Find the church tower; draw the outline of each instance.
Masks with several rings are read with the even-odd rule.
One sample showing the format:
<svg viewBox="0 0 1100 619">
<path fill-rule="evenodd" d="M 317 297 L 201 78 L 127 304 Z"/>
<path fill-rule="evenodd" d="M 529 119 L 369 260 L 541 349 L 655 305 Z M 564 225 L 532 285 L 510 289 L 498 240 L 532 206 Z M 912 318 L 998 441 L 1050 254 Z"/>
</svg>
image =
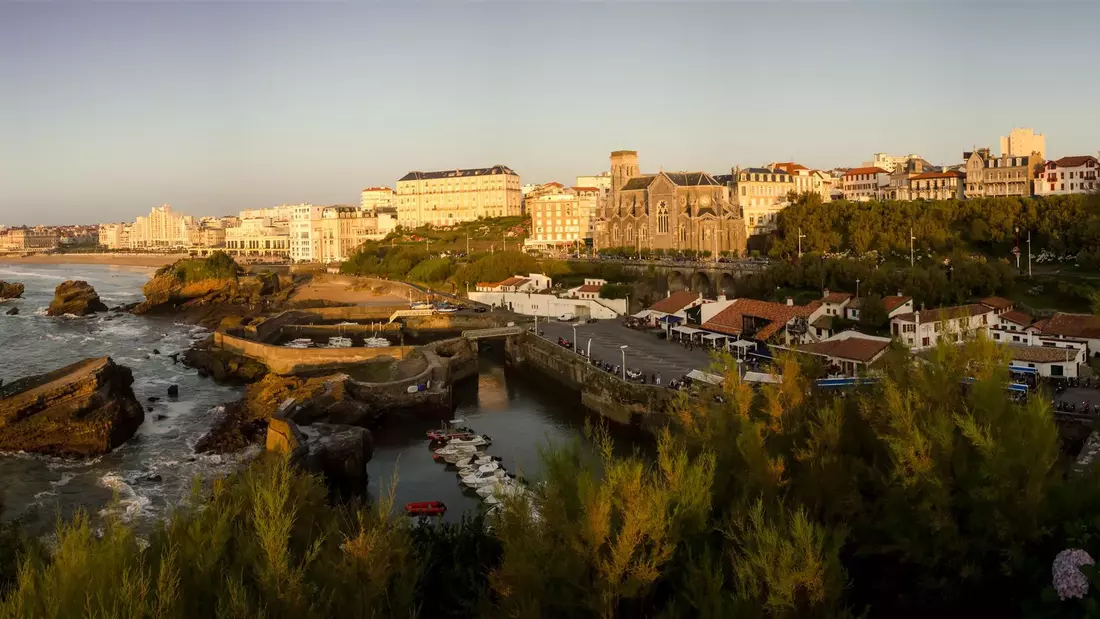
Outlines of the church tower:
<svg viewBox="0 0 1100 619">
<path fill-rule="evenodd" d="M 640 175 L 638 164 L 638 158 L 637 151 L 625 150 L 611 152 L 610 160 L 612 183 L 612 193 L 617 192 L 632 177 Z"/>
</svg>

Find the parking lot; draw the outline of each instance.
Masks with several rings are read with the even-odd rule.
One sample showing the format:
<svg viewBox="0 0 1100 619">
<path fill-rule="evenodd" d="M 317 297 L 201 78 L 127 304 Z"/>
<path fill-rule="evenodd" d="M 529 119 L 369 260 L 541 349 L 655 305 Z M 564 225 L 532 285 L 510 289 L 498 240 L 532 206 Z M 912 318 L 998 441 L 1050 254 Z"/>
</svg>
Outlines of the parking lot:
<svg viewBox="0 0 1100 619">
<path fill-rule="evenodd" d="M 679 379 L 693 369 L 706 371 L 710 364 L 710 359 L 706 351 L 698 347 L 690 351 L 679 344 L 659 339 L 654 333 L 627 328 L 618 320 L 605 320 L 594 323 L 582 324 L 576 327 L 577 347 L 582 350 L 587 350 L 591 339 L 591 355 L 593 359 L 606 361 L 615 364 L 621 364 L 622 356 L 620 345 L 628 345 L 626 352 L 626 364 L 629 369 L 645 372 L 647 380 L 652 380 L 652 372 L 660 372 L 663 385 L 674 379 Z M 574 337 L 573 323 L 540 320 L 539 328 L 547 339 L 556 342 L 559 337 L 572 341 Z"/>
</svg>

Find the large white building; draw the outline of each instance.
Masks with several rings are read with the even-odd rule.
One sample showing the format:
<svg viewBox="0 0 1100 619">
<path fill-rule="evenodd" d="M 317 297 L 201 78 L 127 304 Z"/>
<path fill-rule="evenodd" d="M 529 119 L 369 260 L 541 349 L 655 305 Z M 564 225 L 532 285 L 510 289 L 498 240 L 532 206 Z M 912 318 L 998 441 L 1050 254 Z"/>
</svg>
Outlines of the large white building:
<svg viewBox="0 0 1100 619">
<path fill-rule="evenodd" d="M 1079 194 L 1087 193 L 1100 189 L 1100 181 L 1098 177 L 1100 166 L 1096 157 L 1085 155 L 1083 156 L 1069 156 L 1046 162 L 1042 170 L 1034 181 L 1034 194 L 1041 196 L 1046 195 Z"/>
<path fill-rule="evenodd" d="M 186 248 L 192 246 L 193 236 L 193 231 L 199 229 L 192 216 L 175 213 L 170 205 L 165 204 L 159 207 L 154 207 L 148 216 L 138 216 L 130 229 L 129 244 L 131 249 L 147 249 Z"/>
<path fill-rule="evenodd" d="M 225 229 L 225 251 L 233 256 L 254 257 L 287 257 L 290 252 L 290 236 L 287 222 L 275 222 L 269 218 L 252 218 L 241 220 L 240 225 Z"/>
<path fill-rule="evenodd" d="M 516 216 L 522 215 L 522 201 L 520 176 L 506 166 L 497 165 L 489 168 L 449 170 L 430 172 L 410 172 L 397 181 L 397 209 L 399 226 L 414 227 L 425 225 L 448 226 L 481 218 Z"/>
<path fill-rule="evenodd" d="M 907 345 L 910 349 L 917 350 L 934 347 L 942 337 L 951 342 L 956 342 L 980 332 L 987 332 L 997 322 L 994 308 L 981 304 L 970 304 L 965 306 L 940 308 L 896 315 L 890 321 L 892 336 Z"/>
<path fill-rule="evenodd" d="M 873 166 L 850 169 L 842 177 L 841 191 L 845 199 L 853 201 L 867 201 L 881 199 L 890 182 L 890 175 L 885 169 Z"/>
<path fill-rule="evenodd" d="M 1013 128 L 1009 135 L 1000 137 L 1000 147 L 1002 157 L 1026 157 L 1036 154 L 1041 158 L 1045 158 L 1045 137 L 1042 133 L 1036 134 L 1032 128 Z"/>
<path fill-rule="evenodd" d="M 361 195 L 361 210 L 368 216 L 373 216 L 380 212 L 395 212 L 396 191 L 388 187 L 369 187 L 362 190 Z"/>
<path fill-rule="evenodd" d="M 314 262 L 320 260 L 321 222 L 322 213 L 325 207 L 306 204 L 301 204 L 292 207 L 289 225 L 290 241 L 290 259 L 295 262 Z"/>
<path fill-rule="evenodd" d="M 290 220 L 293 207 L 292 205 L 279 205 L 281 206 L 253 209 L 246 209 L 239 212 L 239 220 L 254 219 L 269 219 L 273 222 L 286 222 Z"/>
<path fill-rule="evenodd" d="M 611 192 L 612 180 L 610 173 L 605 171 L 599 175 L 576 176 L 576 187 L 592 187 L 598 189 L 601 197 L 605 197 Z"/>
<path fill-rule="evenodd" d="M 598 211 L 600 195 L 599 189 L 592 187 L 575 187 L 566 189 L 558 187 L 553 190 L 525 200 L 526 210 L 532 221 L 532 230 L 530 235 L 524 244 L 529 247 L 546 247 L 579 244 L 583 244 L 592 237 L 594 224 Z"/>
<path fill-rule="evenodd" d="M 132 224 L 122 223 L 111 223 L 109 224 L 101 224 L 99 228 L 99 244 L 110 250 L 130 249 L 130 235 Z"/>
<path fill-rule="evenodd" d="M 915 154 L 911 154 L 900 156 L 891 156 L 886 153 L 873 153 L 873 160 L 861 163 L 863 167 L 875 167 L 880 168 L 889 173 L 895 172 L 898 167 L 905 167 L 910 160 L 921 158 Z"/>
</svg>

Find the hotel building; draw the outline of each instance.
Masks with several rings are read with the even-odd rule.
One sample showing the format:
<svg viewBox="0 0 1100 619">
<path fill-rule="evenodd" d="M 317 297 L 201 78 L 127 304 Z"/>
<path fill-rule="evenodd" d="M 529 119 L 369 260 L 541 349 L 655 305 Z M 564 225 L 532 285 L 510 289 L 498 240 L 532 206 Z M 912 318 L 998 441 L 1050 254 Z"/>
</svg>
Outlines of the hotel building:
<svg viewBox="0 0 1100 619">
<path fill-rule="evenodd" d="M 566 189 L 558 185 L 554 191 L 541 192 L 535 197 L 527 196 L 526 201 L 526 210 L 532 221 L 531 233 L 524 245 L 531 247 L 545 247 L 583 243 L 592 238 L 594 222 L 598 213 L 600 190 L 594 187 L 574 187 Z"/>
<path fill-rule="evenodd" d="M 138 216 L 131 228 L 129 238 L 129 245 L 131 249 L 187 248 L 192 245 L 192 233 L 198 228 L 192 216 L 175 213 L 170 205 L 165 204 L 159 207 L 154 207 L 148 216 Z"/>
<path fill-rule="evenodd" d="M 853 201 L 865 201 L 881 199 L 890 181 L 890 174 L 884 169 L 872 166 L 850 169 L 842 176 L 841 190 L 845 199 Z"/>
<path fill-rule="evenodd" d="M 316 244 L 317 258 L 321 263 L 341 262 L 349 258 L 377 229 L 378 219 L 366 216 L 360 208 L 349 206 L 329 206 L 322 209 L 319 230 L 320 238 Z"/>
<path fill-rule="evenodd" d="M 410 172 L 397 181 L 397 204 L 398 224 L 407 227 L 417 227 L 422 225 L 449 226 L 458 223 L 484 218 L 522 215 L 522 201 L 520 177 L 507 166 L 498 165 L 488 168 L 451 170 L 431 172 Z"/>
<path fill-rule="evenodd" d="M 292 206 L 289 224 L 290 242 L 290 259 L 295 262 L 313 262 L 319 259 L 319 250 L 321 214 L 325 207 L 306 204 Z"/>
<path fill-rule="evenodd" d="M 246 257 L 288 257 L 290 252 L 290 237 L 288 225 L 284 222 L 277 224 L 270 218 L 253 218 L 242 220 L 239 226 L 225 229 L 225 249 L 230 255 Z"/>
<path fill-rule="evenodd" d="M 966 163 L 966 181 L 965 198 L 987 197 L 1030 196 L 1035 180 L 1043 169 L 1043 158 L 1037 152 L 1024 156 L 1013 155 L 991 156 L 988 147 L 971 152 L 963 152 L 963 158 Z"/>
<path fill-rule="evenodd" d="M 388 187 L 370 187 L 362 190 L 361 195 L 361 210 L 370 217 L 380 212 L 392 212 L 395 207 L 396 194 L 394 190 Z"/>
<path fill-rule="evenodd" d="M 1087 193 L 1100 189 L 1100 182 L 1098 182 L 1098 161 L 1096 157 L 1086 155 L 1084 156 L 1070 156 L 1046 162 L 1039 176 L 1034 183 L 1034 194 L 1041 196 L 1047 195 L 1080 194 Z"/>
</svg>

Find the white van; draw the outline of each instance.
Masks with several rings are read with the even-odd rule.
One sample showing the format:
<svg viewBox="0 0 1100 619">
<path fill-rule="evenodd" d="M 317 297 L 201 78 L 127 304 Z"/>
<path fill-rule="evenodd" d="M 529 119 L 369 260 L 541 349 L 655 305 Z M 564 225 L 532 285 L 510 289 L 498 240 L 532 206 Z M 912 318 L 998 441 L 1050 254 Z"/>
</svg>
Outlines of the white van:
<svg viewBox="0 0 1100 619">
<path fill-rule="evenodd" d="M 570 322 L 576 319 L 575 314 L 569 313 L 565 313 L 558 316 L 556 320 L 563 322 Z"/>
</svg>

